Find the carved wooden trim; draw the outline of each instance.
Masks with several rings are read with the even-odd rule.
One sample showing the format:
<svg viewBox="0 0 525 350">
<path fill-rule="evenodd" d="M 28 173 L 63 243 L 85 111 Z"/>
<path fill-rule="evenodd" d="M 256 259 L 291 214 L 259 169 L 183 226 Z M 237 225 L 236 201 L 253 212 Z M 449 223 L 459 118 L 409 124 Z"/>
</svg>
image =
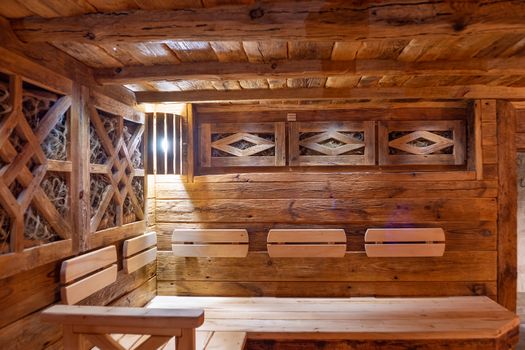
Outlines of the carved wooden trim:
<svg viewBox="0 0 525 350">
<path fill-rule="evenodd" d="M 448 121 L 415 121 L 397 122 L 383 121 L 379 122 L 378 130 L 379 162 L 380 165 L 405 165 L 409 164 L 422 165 L 461 165 L 465 164 L 466 148 L 465 123 L 463 120 L 452 120 Z"/>
</svg>

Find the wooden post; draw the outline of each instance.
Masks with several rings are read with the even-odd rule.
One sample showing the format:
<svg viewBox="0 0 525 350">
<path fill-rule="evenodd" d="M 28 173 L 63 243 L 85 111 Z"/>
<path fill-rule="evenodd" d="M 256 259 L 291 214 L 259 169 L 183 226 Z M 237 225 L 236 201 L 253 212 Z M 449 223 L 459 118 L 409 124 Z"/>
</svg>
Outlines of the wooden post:
<svg viewBox="0 0 525 350">
<path fill-rule="evenodd" d="M 187 181 L 192 184 L 194 181 L 195 161 L 194 163 L 195 149 L 194 143 L 195 137 L 195 133 L 196 131 L 194 126 L 193 105 L 191 104 L 187 104 L 187 150 L 186 155 L 187 165 L 186 170 L 187 168 Z"/>
<path fill-rule="evenodd" d="M 195 350 L 196 348 L 195 335 L 195 329 L 182 329 L 181 331 L 181 335 L 180 337 L 176 337 L 176 349 L 179 350 Z"/>
<path fill-rule="evenodd" d="M 81 350 L 85 347 L 83 347 L 84 342 L 81 341 L 81 337 L 80 334 L 76 333 L 73 332 L 73 326 L 64 324 L 63 327 L 63 348 L 66 350 Z"/>
<path fill-rule="evenodd" d="M 515 116 L 515 111 L 511 103 L 504 101 L 497 101 L 498 168 L 499 189 L 498 204 L 498 302 L 509 310 L 516 311 L 517 275 L 517 190 L 516 157 L 515 133 L 516 129 Z"/>
</svg>

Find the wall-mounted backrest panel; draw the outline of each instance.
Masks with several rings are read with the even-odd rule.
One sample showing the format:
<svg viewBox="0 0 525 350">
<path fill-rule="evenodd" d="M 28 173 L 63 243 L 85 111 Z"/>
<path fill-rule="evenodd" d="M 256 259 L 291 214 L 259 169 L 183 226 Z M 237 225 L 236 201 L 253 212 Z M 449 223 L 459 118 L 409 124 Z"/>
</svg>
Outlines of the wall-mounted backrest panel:
<svg viewBox="0 0 525 350">
<path fill-rule="evenodd" d="M 445 248 L 445 235 L 443 229 L 439 228 L 390 228 L 386 229 L 367 229 L 365 236 L 365 249 L 368 257 L 428 257 L 443 256 Z"/>
<path fill-rule="evenodd" d="M 61 270 L 61 294 L 62 302 L 66 304 L 74 304 L 84 299 L 99 290 L 116 281 L 117 273 L 117 264 L 116 266 L 117 256 L 115 246 L 110 246 L 67 260 L 62 263 Z"/>
<path fill-rule="evenodd" d="M 246 257 L 248 253 L 248 247 L 249 239 L 247 230 L 243 229 L 175 229 L 172 236 L 172 248 L 174 255 L 185 257 Z"/>
<path fill-rule="evenodd" d="M 346 250 L 346 235 L 344 229 L 273 229 L 268 232 L 267 244 L 268 254 L 272 257 L 344 257 Z"/>
<path fill-rule="evenodd" d="M 124 272 L 129 274 L 152 262 L 156 259 L 157 251 L 156 245 L 157 243 L 157 237 L 156 232 L 150 232 L 143 235 L 124 241 L 123 250 L 123 255 L 124 259 L 123 262 Z"/>
</svg>

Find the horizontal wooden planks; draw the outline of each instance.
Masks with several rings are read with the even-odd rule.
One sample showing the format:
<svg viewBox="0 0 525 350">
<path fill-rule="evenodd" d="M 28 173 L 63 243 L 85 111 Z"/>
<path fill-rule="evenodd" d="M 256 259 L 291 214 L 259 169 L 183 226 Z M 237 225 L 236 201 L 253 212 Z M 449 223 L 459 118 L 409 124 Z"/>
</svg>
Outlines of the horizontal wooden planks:
<svg viewBox="0 0 525 350">
<path fill-rule="evenodd" d="M 494 281 L 496 277 L 496 264 L 497 254 L 493 251 L 480 252 L 476 251 L 470 251 L 467 256 L 464 252 L 446 252 L 442 258 L 399 258 L 394 260 L 375 258 L 369 258 L 363 253 L 356 253 L 348 254 L 343 258 L 298 258 L 293 260 L 285 258 L 271 258 L 265 253 L 249 253 L 246 259 L 212 258 L 183 258 L 175 257 L 169 252 L 159 252 L 158 259 L 158 281 L 173 281 L 177 280 L 192 281 L 202 281 L 209 280 L 209 276 L 213 276 L 213 281 L 329 281 L 337 282 L 364 281 Z"/>
<path fill-rule="evenodd" d="M 131 273 L 148 264 L 156 260 L 157 249 L 158 248 L 154 247 L 128 258 L 124 259 L 123 266 L 125 273 Z"/>
<path fill-rule="evenodd" d="M 361 297 L 366 296 L 389 297 L 441 296 L 476 295 L 486 295 L 496 300 L 496 281 L 465 281 L 443 282 L 428 281 L 412 282 L 398 282 L 394 281 L 380 282 L 364 282 L 360 281 L 352 282 L 306 281 L 239 281 L 235 282 L 213 281 L 185 281 L 180 280 L 174 281 L 163 281 L 157 281 L 157 295 L 181 295 L 204 296 L 214 295 L 231 296 L 246 296 L 291 297 L 303 294 L 313 297 Z"/>
<path fill-rule="evenodd" d="M 74 304 L 86 298 L 95 292 L 115 282 L 117 278 L 117 265 L 111 265 L 111 266 L 79 281 L 63 287 L 61 289 L 61 298 L 64 304 Z"/>
<path fill-rule="evenodd" d="M 83 276 L 116 262 L 117 259 L 116 246 L 109 246 L 104 248 L 85 254 L 79 256 L 62 262 L 61 271 L 61 283 L 68 283 Z"/>
<path fill-rule="evenodd" d="M 123 256 L 128 257 L 133 255 L 154 245 L 157 243 L 157 237 L 156 232 L 150 232 L 143 235 L 130 239 L 124 241 L 123 248 Z"/>
<path fill-rule="evenodd" d="M 393 223 L 437 221 L 495 220 L 497 216 L 497 204 L 495 198 L 476 198 L 434 199 L 416 198 L 402 199 L 368 199 L 349 201 L 338 199 L 277 199 L 270 201 L 263 199 L 250 199 L 233 201 L 227 200 L 157 200 L 157 222 L 214 222 L 221 221 L 253 223 L 258 222 L 303 223 L 347 223 L 385 221 Z"/>
<path fill-rule="evenodd" d="M 329 176 L 319 176 L 318 181 L 296 182 L 248 182 L 230 183 L 226 182 L 210 183 L 185 183 L 181 181 L 159 182 L 156 186 L 156 195 L 158 200 L 169 199 L 190 199 L 194 200 L 207 199 L 246 199 L 269 198 L 277 199 L 296 198 L 401 198 L 415 198 L 419 197 L 430 198 L 471 198 L 480 197 L 495 198 L 497 194 L 497 181 L 491 181 L 407 181 L 399 181 L 395 182 L 383 181 L 331 181 Z"/>
<path fill-rule="evenodd" d="M 442 227 L 445 231 L 447 246 L 447 250 L 454 251 L 470 251 L 474 247 L 479 251 L 496 250 L 497 236 L 497 230 L 496 223 L 492 221 L 468 221 L 464 222 L 429 222 L 422 226 Z M 269 230 L 278 228 L 293 229 L 303 228 L 334 229 L 344 229 L 346 234 L 348 251 L 364 251 L 364 232 L 373 225 L 366 223 L 358 224 L 306 224 L 258 223 L 249 224 L 243 223 L 228 223 L 228 227 L 247 229 L 249 236 L 249 251 L 266 251 L 267 235 Z M 215 229 L 223 227 L 227 224 L 220 223 L 158 223 L 156 228 L 158 233 L 159 247 L 161 251 L 171 250 L 171 241 L 172 233 L 175 228 L 188 228 Z M 392 227 L 391 222 L 374 222 L 373 227 Z M 419 227 L 423 224 L 413 223 L 396 224 L 396 227 Z"/>
</svg>

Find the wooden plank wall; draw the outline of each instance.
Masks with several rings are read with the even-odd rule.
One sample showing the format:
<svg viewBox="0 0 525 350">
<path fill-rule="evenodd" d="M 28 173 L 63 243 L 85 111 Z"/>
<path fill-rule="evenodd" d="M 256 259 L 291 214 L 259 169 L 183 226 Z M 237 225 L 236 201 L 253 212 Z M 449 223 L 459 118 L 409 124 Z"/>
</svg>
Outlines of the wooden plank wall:
<svg viewBox="0 0 525 350">
<path fill-rule="evenodd" d="M 412 296 L 487 295 L 494 299 L 498 296 L 498 155 L 496 100 L 476 101 L 472 107 L 471 129 L 480 130 L 475 138 L 470 130 L 469 163 L 464 169 L 396 172 L 389 170 L 371 169 L 349 173 L 339 172 L 273 172 L 232 173 L 219 175 L 195 175 L 193 183 L 180 176 L 157 176 L 156 181 L 156 228 L 159 238 L 158 295 L 282 296 L 337 297 L 360 296 Z M 364 234 L 367 227 L 442 227 L 446 233 L 446 251 L 443 257 L 429 258 L 368 258 L 364 251 Z M 269 258 L 266 249 L 267 231 L 272 228 L 344 228 L 347 233 L 347 253 L 344 258 Z M 250 250 L 247 258 L 194 258 L 174 257 L 170 252 L 170 238 L 174 228 L 247 228 L 250 238 Z M 452 112 L 440 108 L 431 110 L 374 111 L 374 116 L 386 119 L 444 118 Z M 196 119 L 208 120 L 212 116 L 196 114 Z M 263 119 L 274 121 L 269 113 L 261 113 Z M 346 114 L 364 116 L 363 110 Z M 297 111 L 297 119 L 301 119 L 301 111 Z M 249 117 L 255 121 L 254 112 Z"/>
<path fill-rule="evenodd" d="M 123 239 L 144 232 L 144 222 L 138 225 L 131 224 L 136 231 L 131 231 L 131 226 L 88 236 L 89 218 L 80 214 L 89 206 L 82 191 L 78 191 L 79 200 L 73 200 L 73 211 L 80 213 L 76 219 L 74 231 L 70 233 L 73 238 L 73 251 L 68 253 L 59 249 L 50 256 L 44 256 L 35 251 L 21 257 L 31 262 L 18 260 L 17 270 L 11 269 L 9 264 L 0 265 L 1 276 L 0 287 L 0 349 L 62 349 L 61 329 L 55 325 L 40 322 L 40 311 L 51 305 L 60 301 L 59 284 L 59 273 L 62 260 L 88 250 L 113 244 L 117 246 L 117 250 L 121 255 Z M 72 138 L 71 152 L 80 156 L 74 159 L 72 185 L 76 188 L 89 187 L 89 179 L 78 164 L 90 154 L 86 150 L 89 145 L 89 137 L 78 130 L 85 128 L 89 122 L 87 102 L 94 94 L 111 105 L 116 100 L 119 104 L 129 106 L 132 102 L 124 92 L 125 98 L 118 98 L 122 93 L 121 89 L 102 91 L 90 82 L 91 70 L 75 61 L 66 59 L 67 63 L 63 63 L 61 54 L 43 47 L 39 57 L 54 57 L 56 61 L 46 59 L 47 72 L 57 72 L 63 76 L 69 72 L 67 78 L 73 80 L 73 103 L 71 108 L 74 125 L 71 132 L 79 138 Z M 152 263 L 130 274 L 124 274 L 122 270 L 122 257 L 118 256 L 119 268 L 117 281 L 81 302 L 82 304 L 99 305 L 142 306 L 156 294 L 156 263 Z M 45 85 L 52 84 L 53 74 L 48 75 L 48 80 L 39 81 L 40 66 L 27 59 L 23 54 L 26 49 L 6 39 L 7 31 L 0 31 L 0 37 L 3 45 L 9 46 L 9 50 L 1 48 L 3 55 L 2 68 L 17 72 L 37 83 Z M 56 70 L 51 62 L 58 62 Z M 10 62 L 12 66 L 5 64 L 6 60 Z M 70 70 L 64 71 L 64 66 Z"/>
</svg>

